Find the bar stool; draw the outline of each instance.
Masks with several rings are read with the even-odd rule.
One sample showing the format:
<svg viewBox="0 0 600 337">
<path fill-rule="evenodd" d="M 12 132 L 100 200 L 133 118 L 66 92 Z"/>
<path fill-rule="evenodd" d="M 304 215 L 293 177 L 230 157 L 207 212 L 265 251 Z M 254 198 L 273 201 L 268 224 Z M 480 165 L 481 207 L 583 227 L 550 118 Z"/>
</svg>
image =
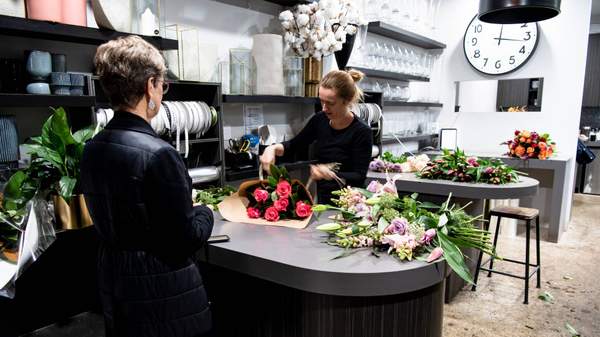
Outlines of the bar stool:
<svg viewBox="0 0 600 337">
<path fill-rule="evenodd" d="M 537 272 L 537 288 L 541 288 L 540 269 L 540 236 L 539 213 L 538 209 L 520 207 L 500 206 L 490 210 L 488 221 L 484 222 L 484 229 L 488 231 L 490 216 L 497 216 L 496 230 L 494 235 L 493 248 L 495 253 L 498 237 L 499 229 L 501 218 L 509 218 L 519 220 L 524 220 L 526 223 L 526 251 L 525 262 L 508 259 L 501 259 L 504 261 L 525 265 L 524 277 L 517 275 L 495 270 L 493 268 L 494 257 L 490 257 L 489 262 L 489 268 L 481 267 L 482 263 L 483 252 L 480 251 L 478 259 L 476 271 L 474 277 L 474 284 L 471 290 L 475 291 L 480 270 L 488 271 L 488 278 L 494 273 L 516 278 L 523 279 L 525 282 L 524 304 L 528 304 L 529 279 Z M 530 252 L 530 235 L 531 221 L 535 219 L 536 223 L 536 264 L 530 264 L 529 254 Z M 530 273 L 530 267 L 534 267 L 534 271 Z M 487 264 L 486 260 L 483 265 Z"/>
</svg>

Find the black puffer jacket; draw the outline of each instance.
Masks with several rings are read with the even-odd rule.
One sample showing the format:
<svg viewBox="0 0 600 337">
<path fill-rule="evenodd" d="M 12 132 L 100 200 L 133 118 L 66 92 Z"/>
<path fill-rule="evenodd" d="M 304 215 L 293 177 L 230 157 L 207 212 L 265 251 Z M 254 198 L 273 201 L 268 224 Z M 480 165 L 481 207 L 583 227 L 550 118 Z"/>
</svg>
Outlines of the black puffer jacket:
<svg viewBox="0 0 600 337">
<path fill-rule="evenodd" d="M 100 293 L 108 336 L 142 337 L 147 336 L 198 336 L 211 329 L 211 317 L 206 294 L 200 273 L 190 257 L 203 245 L 211 234 L 213 223 L 212 211 L 203 206 L 193 207 L 191 199 L 191 181 L 184 165 L 176 150 L 157 136 L 149 124 L 141 118 L 128 112 L 118 112 L 105 129 L 86 144 L 81 165 L 81 184 L 93 221 L 101 239 L 98 264 Z"/>
</svg>

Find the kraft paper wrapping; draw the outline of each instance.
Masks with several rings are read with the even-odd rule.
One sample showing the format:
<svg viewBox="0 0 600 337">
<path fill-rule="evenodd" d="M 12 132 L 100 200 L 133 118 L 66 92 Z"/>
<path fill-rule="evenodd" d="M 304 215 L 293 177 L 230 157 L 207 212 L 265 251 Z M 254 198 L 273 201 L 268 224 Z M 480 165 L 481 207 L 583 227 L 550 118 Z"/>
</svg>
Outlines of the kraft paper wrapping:
<svg viewBox="0 0 600 337">
<path fill-rule="evenodd" d="M 245 197 L 246 193 L 246 189 L 259 183 L 268 184 L 267 180 L 250 180 L 241 184 L 239 190 L 235 193 L 225 198 L 218 206 L 219 212 L 227 221 L 241 223 L 245 223 L 259 225 L 275 226 L 292 228 L 297 229 L 302 229 L 308 226 L 312 217 L 312 215 L 303 220 L 283 220 L 272 222 L 266 220 L 262 218 L 257 219 L 249 218 L 246 212 L 246 208 L 250 201 Z M 312 204 L 313 200 L 309 192 L 305 190 Z M 300 183 L 296 180 L 291 183 Z"/>
<path fill-rule="evenodd" d="M 284 95 L 285 89 L 283 78 L 283 43 L 281 35 L 273 34 L 258 34 L 253 36 L 252 56 L 255 62 L 256 82 L 256 94 L 261 95 Z"/>
</svg>

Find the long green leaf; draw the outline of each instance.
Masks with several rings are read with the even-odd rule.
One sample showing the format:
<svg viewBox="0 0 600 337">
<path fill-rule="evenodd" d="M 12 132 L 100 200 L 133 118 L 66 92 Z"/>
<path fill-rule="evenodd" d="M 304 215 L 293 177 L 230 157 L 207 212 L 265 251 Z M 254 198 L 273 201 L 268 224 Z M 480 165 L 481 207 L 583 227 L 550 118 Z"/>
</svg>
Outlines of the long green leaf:
<svg viewBox="0 0 600 337">
<path fill-rule="evenodd" d="M 52 149 L 41 145 L 31 144 L 26 144 L 27 152 L 40 158 L 46 161 L 51 165 L 58 169 L 62 174 L 66 174 L 66 168 L 63 159 L 59 153 Z"/>
<path fill-rule="evenodd" d="M 76 142 L 81 143 L 85 143 L 85 142 L 93 137 L 95 128 L 91 126 L 88 127 L 83 129 L 79 130 L 73 134 L 73 138 Z"/>
<path fill-rule="evenodd" d="M 76 141 L 75 140 L 70 130 L 65 110 L 61 107 L 54 110 L 54 114 L 49 120 L 51 123 L 51 132 L 58 136 L 62 142 L 66 146 L 72 144 Z"/>
<path fill-rule="evenodd" d="M 472 277 L 468 268 L 465 263 L 464 258 L 461 252 L 457 246 L 449 240 L 449 238 L 444 234 L 438 231 L 437 235 L 440 243 L 440 245 L 443 250 L 443 254 L 449 266 L 463 279 L 470 284 L 474 284 Z"/>
</svg>

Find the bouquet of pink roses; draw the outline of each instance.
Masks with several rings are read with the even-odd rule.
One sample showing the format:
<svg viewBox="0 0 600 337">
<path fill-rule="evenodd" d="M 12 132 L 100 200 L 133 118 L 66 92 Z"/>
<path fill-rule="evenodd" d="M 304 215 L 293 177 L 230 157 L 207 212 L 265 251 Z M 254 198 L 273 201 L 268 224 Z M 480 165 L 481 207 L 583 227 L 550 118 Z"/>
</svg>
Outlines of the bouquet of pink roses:
<svg viewBox="0 0 600 337">
<path fill-rule="evenodd" d="M 287 171 L 284 167 L 279 168 L 273 165 L 270 167 L 271 175 L 267 180 L 250 181 L 245 183 L 240 186 L 239 195 L 248 199 L 248 204 L 246 208 L 247 216 L 252 219 L 263 218 L 268 221 L 273 222 L 286 219 L 294 219 L 299 220 L 307 218 L 312 214 L 312 198 L 302 183 L 297 180 L 291 180 Z"/>
</svg>

